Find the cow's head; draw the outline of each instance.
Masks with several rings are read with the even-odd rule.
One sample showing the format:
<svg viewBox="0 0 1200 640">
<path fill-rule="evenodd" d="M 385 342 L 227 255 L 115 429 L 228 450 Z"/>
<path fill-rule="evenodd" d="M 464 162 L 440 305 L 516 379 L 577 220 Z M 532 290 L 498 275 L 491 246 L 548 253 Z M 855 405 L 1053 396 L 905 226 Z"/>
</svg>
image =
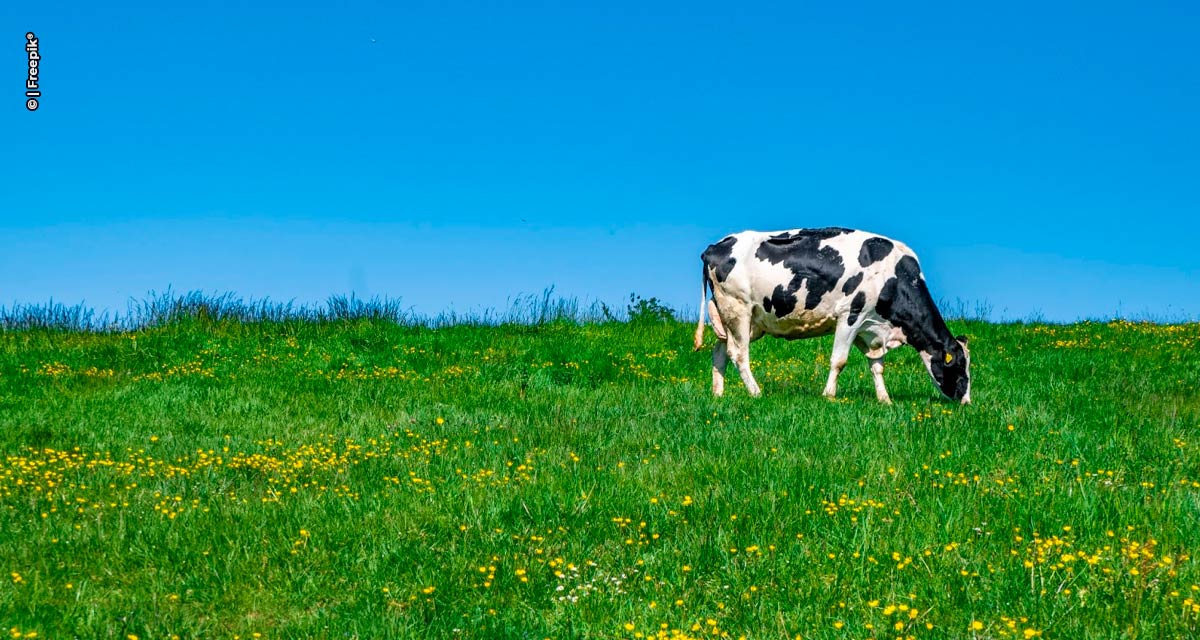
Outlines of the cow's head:
<svg viewBox="0 0 1200 640">
<path fill-rule="evenodd" d="M 927 353 L 922 353 L 922 357 L 931 376 L 941 392 L 946 396 L 963 404 L 970 404 L 970 376 L 969 372 L 970 358 L 966 336 L 958 336 L 942 345 L 933 345 Z"/>
</svg>

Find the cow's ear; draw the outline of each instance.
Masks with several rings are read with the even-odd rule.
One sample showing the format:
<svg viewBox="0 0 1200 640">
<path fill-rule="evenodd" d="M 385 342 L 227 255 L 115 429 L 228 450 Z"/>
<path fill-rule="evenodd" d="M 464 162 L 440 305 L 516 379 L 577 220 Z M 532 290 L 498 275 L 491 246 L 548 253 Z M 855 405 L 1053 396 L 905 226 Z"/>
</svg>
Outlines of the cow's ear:
<svg viewBox="0 0 1200 640">
<path fill-rule="evenodd" d="M 968 343 L 968 337 L 965 335 L 954 336 L 956 340 L 964 345 Z"/>
</svg>

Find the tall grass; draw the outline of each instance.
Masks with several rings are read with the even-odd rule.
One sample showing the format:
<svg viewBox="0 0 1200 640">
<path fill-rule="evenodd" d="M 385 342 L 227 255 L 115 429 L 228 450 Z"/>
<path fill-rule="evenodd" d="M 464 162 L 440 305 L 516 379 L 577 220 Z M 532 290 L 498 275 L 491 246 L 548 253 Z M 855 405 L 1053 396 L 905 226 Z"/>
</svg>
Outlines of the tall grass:
<svg viewBox="0 0 1200 640">
<path fill-rule="evenodd" d="M 423 315 L 404 305 L 401 298 L 375 297 L 365 299 L 352 295 L 332 295 L 322 304 L 302 304 L 241 297 L 230 292 L 210 293 L 201 291 L 150 293 L 141 300 L 130 300 L 124 312 L 99 312 L 83 303 L 71 305 L 53 301 L 40 304 L 19 303 L 8 306 L 0 305 L 0 331 L 121 332 L 188 322 L 226 322 L 249 323 L 384 321 L 404 326 L 443 327 L 456 326 L 538 325 L 557 322 L 586 323 L 687 319 L 695 317 L 695 309 L 685 307 L 674 309 L 653 297 L 646 299 L 631 293 L 627 306 L 611 306 L 603 301 L 582 302 L 578 298 L 555 295 L 552 286 L 536 294 L 519 294 L 510 299 L 504 308 L 475 310 L 463 312 L 445 311 L 432 315 Z M 941 300 L 939 307 L 946 320 L 967 324 L 993 322 L 995 308 L 985 300 Z M 1108 319 L 1125 319 L 1166 324 L 1194 321 L 1185 313 L 1168 311 L 1159 315 L 1142 314 L 1128 317 L 1118 312 Z M 1021 321 L 1028 324 L 1055 324 L 1036 313 Z"/>
<path fill-rule="evenodd" d="M 52 300 L 44 304 L 15 304 L 10 307 L 0 306 L 0 331 L 25 331 L 32 330 L 55 331 L 101 331 L 120 330 L 124 324 L 118 319 L 106 314 L 97 314 L 95 310 L 82 304 L 68 305 Z"/>
<path fill-rule="evenodd" d="M 504 324 L 536 325 L 557 322 L 581 323 L 624 320 L 629 317 L 627 312 L 615 312 L 602 302 L 583 304 L 576 298 L 555 296 L 553 286 L 538 294 L 521 294 L 511 299 L 506 309 L 463 312 L 446 311 L 432 316 L 423 316 L 406 307 L 399 298 L 375 297 L 363 299 L 353 295 L 332 295 L 322 304 L 303 304 L 240 297 L 232 293 L 208 293 L 203 291 L 151 293 L 144 299 L 130 301 L 123 313 L 100 313 L 82 303 L 70 305 L 52 301 L 44 304 L 18 304 L 0 307 L 0 331 L 121 332 L 193 322 L 277 323 L 292 322 L 328 323 L 366 320 L 391 322 L 403 326 L 445 327 L 456 325 L 489 326 Z"/>
</svg>

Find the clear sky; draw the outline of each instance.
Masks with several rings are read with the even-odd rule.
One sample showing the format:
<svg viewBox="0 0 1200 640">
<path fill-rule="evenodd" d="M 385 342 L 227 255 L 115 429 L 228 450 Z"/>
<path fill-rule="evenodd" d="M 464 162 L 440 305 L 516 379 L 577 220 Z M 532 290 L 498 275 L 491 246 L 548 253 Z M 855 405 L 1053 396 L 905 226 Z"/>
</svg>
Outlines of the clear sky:
<svg viewBox="0 0 1200 640">
<path fill-rule="evenodd" d="M 1135 3 L 780 3 L 607 1 L 587 3 L 346 2 L 322 3 L 7 2 L 0 12 L 0 235 L 0 304 L 60 301 L 116 310 L 152 291 L 197 289 L 304 303 L 343 293 L 398 298 L 421 313 L 479 310 L 552 285 L 562 295 L 621 303 L 633 292 L 694 310 L 700 298 L 699 254 L 706 245 L 733 231 L 834 225 L 870 229 L 903 240 L 917 251 L 936 298 L 986 301 L 1000 318 L 1200 317 L 1200 3 Z M 26 31 L 39 37 L 42 97 L 36 113 L 25 108 Z"/>
</svg>

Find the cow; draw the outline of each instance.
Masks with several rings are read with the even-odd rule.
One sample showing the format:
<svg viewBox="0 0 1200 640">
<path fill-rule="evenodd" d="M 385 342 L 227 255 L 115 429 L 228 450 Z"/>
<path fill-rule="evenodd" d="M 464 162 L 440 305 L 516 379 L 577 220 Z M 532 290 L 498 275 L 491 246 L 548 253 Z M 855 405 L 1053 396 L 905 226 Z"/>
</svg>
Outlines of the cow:
<svg viewBox="0 0 1200 640">
<path fill-rule="evenodd" d="M 703 265 L 702 298 L 694 343 L 697 351 L 703 346 L 706 308 L 718 340 L 713 350 L 713 394 L 723 396 L 726 364 L 732 359 L 749 394 L 756 397 L 762 393 L 750 369 L 749 344 L 766 334 L 792 340 L 834 334 L 829 376 L 822 395 L 836 397 L 838 376 L 846 364 L 852 344 L 865 354 L 869 362 L 878 401 L 891 404 L 882 374 L 885 352 L 907 343 L 915 348 L 941 394 L 963 404 L 970 404 L 970 357 L 965 336 L 953 336 L 928 291 L 915 253 L 903 243 L 874 233 L 837 227 L 766 232 L 752 230 L 730 235 L 707 247 L 701 255 Z"/>
</svg>

